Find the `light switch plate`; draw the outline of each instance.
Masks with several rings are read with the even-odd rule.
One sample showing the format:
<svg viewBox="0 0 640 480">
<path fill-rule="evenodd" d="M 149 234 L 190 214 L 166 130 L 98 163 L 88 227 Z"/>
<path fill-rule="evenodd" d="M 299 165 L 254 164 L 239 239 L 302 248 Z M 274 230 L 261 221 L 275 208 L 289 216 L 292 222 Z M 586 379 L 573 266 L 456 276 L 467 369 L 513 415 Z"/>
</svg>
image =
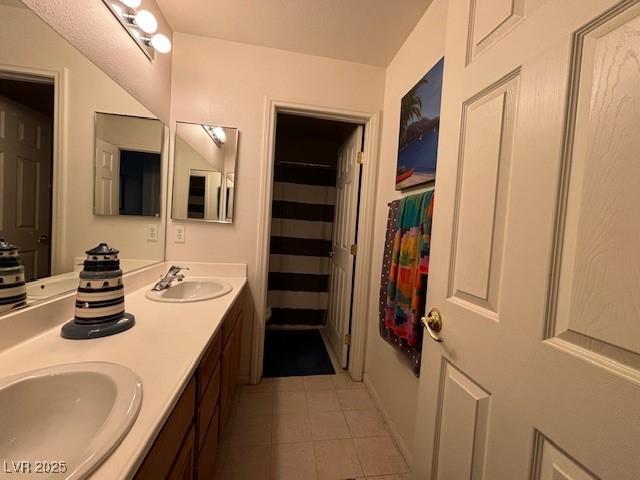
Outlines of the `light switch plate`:
<svg viewBox="0 0 640 480">
<path fill-rule="evenodd" d="M 177 243 L 185 243 L 185 227 L 183 226 L 176 226 L 174 229 L 174 242 Z"/>
<path fill-rule="evenodd" d="M 158 225 L 156 224 L 148 224 L 147 227 L 146 240 L 149 242 L 157 242 L 158 240 Z"/>
</svg>

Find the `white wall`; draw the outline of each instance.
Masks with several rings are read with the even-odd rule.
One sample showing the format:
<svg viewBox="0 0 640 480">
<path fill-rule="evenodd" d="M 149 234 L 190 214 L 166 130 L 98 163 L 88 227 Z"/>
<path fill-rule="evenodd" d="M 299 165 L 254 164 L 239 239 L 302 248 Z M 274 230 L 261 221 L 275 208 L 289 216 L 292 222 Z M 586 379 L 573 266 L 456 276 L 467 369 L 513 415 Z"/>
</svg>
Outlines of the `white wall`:
<svg viewBox="0 0 640 480">
<path fill-rule="evenodd" d="M 447 0 L 434 0 L 405 43 L 387 68 L 384 97 L 384 116 L 381 140 L 379 173 L 376 200 L 375 226 L 370 296 L 368 334 L 366 350 L 365 373 L 370 381 L 391 421 L 392 427 L 401 439 L 406 454 L 412 451 L 417 405 L 418 381 L 411 369 L 397 351 L 380 337 L 378 326 L 379 279 L 381 272 L 388 208 L 388 202 L 401 197 L 401 193 L 395 191 L 395 178 L 399 131 L 400 105 L 401 99 L 415 84 L 444 54 L 445 30 L 447 7 Z M 425 190 L 417 189 L 407 193 L 412 194 Z M 422 366 L 429 369 L 434 366 Z"/>
<path fill-rule="evenodd" d="M 125 116 L 115 115 L 101 115 L 97 122 L 96 129 L 97 137 L 103 140 L 122 149 L 126 149 L 160 153 L 162 149 L 162 134 L 163 127 L 161 122 L 157 120 L 151 120 Z"/>
<path fill-rule="evenodd" d="M 159 118 L 166 123 L 169 119 L 171 84 L 171 54 L 157 54 L 153 63 L 148 59 L 127 33 L 101 0 L 21 0 L 120 85 L 137 99 Z M 144 8 L 152 12 L 158 20 L 160 32 L 171 38 L 172 31 L 154 0 L 144 0 Z"/>
<path fill-rule="evenodd" d="M 75 256 L 84 255 L 84 251 L 100 241 L 106 241 L 121 249 L 120 257 L 154 260 L 162 260 L 164 256 L 164 229 L 159 227 L 159 242 L 146 242 L 146 225 L 150 223 L 160 224 L 160 219 L 128 217 L 97 217 L 93 215 L 94 111 L 143 116 L 154 116 L 151 112 L 129 94 L 33 13 L 27 9 L 0 5 L 1 36 L 0 47 L 0 68 L 10 66 L 33 68 L 63 75 L 66 81 L 64 97 L 62 129 L 64 155 L 59 159 L 65 184 L 62 191 L 55 193 L 62 196 L 64 230 L 62 234 L 63 250 L 58 273 L 73 270 Z"/>
<path fill-rule="evenodd" d="M 234 213 L 234 223 L 227 225 L 186 222 L 186 242 L 182 244 L 173 243 L 173 227 L 177 222 L 170 222 L 166 257 L 171 260 L 184 260 L 240 262 L 249 264 L 249 288 L 255 288 L 256 277 L 255 264 L 257 244 L 257 220 L 260 165 L 264 122 L 265 96 L 339 108 L 373 112 L 381 109 L 384 85 L 384 69 L 376 67 L 208 38 L 175 33 L 174 47 L 171 120 L 203 123 L 236 127 L 240 130 Z M 244 327 L 242 375 L 249 375 L 250 337 L 252 333 L 253 318 L 248 318 Z"/>
</svg>

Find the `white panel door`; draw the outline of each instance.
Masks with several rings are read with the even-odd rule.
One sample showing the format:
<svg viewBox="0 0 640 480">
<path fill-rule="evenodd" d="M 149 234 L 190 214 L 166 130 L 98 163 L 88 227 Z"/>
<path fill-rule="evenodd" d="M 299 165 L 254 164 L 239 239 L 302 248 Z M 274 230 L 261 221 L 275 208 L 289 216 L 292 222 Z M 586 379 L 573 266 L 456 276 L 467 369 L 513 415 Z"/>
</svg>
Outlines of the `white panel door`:
<svg viewBox="0 0 640 480">
<path fill-rule="evenodd" d="M 327 334 L 333 350 L 343 368 L 347 368 L 348 356 L 348 344 L 345 339 L 350 327 L 351 304 L 354 258 L 351 252 L 351 246 L 356 242 L 358 200 L 360 173 L 360 165 L 358 161 L 358 154 L 362 148 L 362 127 L 359 125 L 340 148 L 338 154 L 336 190 L 336 199 L 332 245 L 332 255 L 330 267 L 329 294 L 329 303 L 327 315 Z"/>
<path fill-rule="evenodd" d="M 636 480 L 640 478 L 640 218 L 640 0 L 461 0 L 449 3 L 442 118 L 433 228 L 427 311 L 435 307 L 442 315 L 441 344 L 425 331 L 414 452 L 413 478 L 439 480 L 588 480 Z"/>
<path fill-rule="evenodd" d="M 105 141 L 100 139 L 96 139 L 96 143 L 94 195 L 94 213 L 97 215 L 119 215 L 119 190 L 120 182 L 119 178 L 120 158 L 120 152 L 118 147 Z"/>
<path fill-rule="evenodd" d="M 13 244 L 18 246 L 22 261 L 25 266 L 25 278 L 29 281 L 50 275 L 50 234 L 52 159 L 52 120 L 40 113 L 0 95 L 0 235 Z"/>
</svg>

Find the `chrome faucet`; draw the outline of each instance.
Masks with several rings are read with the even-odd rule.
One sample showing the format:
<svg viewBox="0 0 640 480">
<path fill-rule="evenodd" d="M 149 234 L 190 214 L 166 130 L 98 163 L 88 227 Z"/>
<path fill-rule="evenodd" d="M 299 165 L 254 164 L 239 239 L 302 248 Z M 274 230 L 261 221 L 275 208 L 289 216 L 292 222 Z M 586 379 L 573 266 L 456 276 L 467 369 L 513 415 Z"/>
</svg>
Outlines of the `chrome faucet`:
<svg viewBox="0 0 640 480">
<path fill-rule="evenodd" d="M 184 279 L 184 275 L 179 272 L 190 269 L 188 267 L 184 267 L 173 265 L 165 275 L 161 277 L 160 281 L 156 283 L 152 289 L 154 291 L 161 291 L 166 289 L 170 287 L 174 280 L 179 282 Z"/>
</svg>

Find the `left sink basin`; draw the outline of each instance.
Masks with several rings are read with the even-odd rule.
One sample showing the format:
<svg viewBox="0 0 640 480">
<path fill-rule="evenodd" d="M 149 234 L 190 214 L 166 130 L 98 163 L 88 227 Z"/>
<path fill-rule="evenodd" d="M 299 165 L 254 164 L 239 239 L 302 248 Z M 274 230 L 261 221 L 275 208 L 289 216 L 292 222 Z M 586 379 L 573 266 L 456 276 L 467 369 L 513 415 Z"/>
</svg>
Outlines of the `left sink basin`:
<svg viewBox="0 0 640 480">
<path fill-rule="evenodd" d="M 7 473 L 15 473 L 15 478 L 21 478 L 25 468 L 30 468 L 32 474 L 25 477 L 76 480 L 86 478 L 98 467 L 119 444 L 131 427 L 140 409 L 142 397 L 142 385 L 137 375 L 124 366 L 103 362 L 85 362 L 60 365 L 27 372 L 0 379 L 0 467 Z"/>
</svg>

